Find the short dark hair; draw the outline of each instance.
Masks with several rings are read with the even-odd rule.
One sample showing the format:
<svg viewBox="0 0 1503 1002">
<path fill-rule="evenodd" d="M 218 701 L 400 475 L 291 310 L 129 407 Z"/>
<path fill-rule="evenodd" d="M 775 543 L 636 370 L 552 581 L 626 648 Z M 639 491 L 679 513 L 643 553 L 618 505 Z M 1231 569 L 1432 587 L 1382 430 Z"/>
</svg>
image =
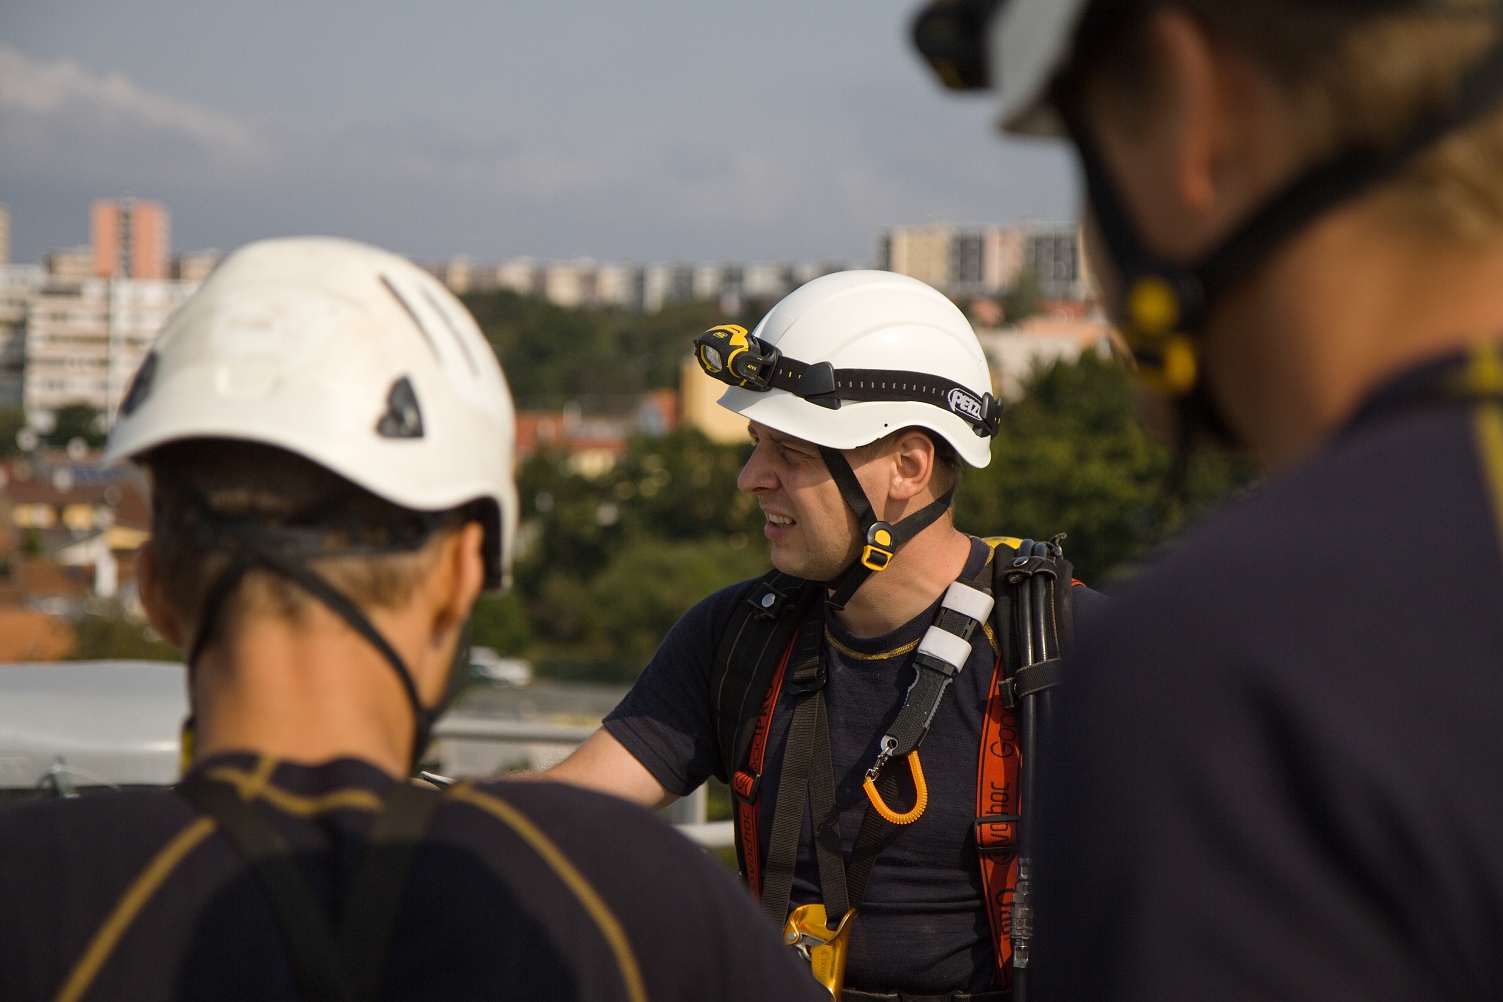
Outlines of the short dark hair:
<svg viewBox="0 0 1503 1002">
<path fill-rule="evenodd" d="M 447 513 L 423 543 L 393 552 L 370 553 L 398 536 L 414 534 L 414 513 L 381 498 L 302 456 L 265 444 L 227 439 L 192 439 L 159 446 L 143 458 L 152 486 L 152 549 L 164 598 L 176 614 L 196 623 L 205 593 L 230 559 L 224 550 L 208 545 L 187 530 L 201 513 L 233 518 L 251 518 L 271 524 L 308 521 L 311 513 L 337 508 L 338 522 L 327 534 L 329 556 L 309 561 L 312 569 L 363 609 L 400 607 L 409 601 L 435 559 L 439 541 L 467 520 L 466 508 Z M 283 576 L 258 568 L 248 572 L 227 600 L 218 622 L 226 623 L 253 610 L 296 621 L 305 615 L 311 596 Z"/>
</svg>

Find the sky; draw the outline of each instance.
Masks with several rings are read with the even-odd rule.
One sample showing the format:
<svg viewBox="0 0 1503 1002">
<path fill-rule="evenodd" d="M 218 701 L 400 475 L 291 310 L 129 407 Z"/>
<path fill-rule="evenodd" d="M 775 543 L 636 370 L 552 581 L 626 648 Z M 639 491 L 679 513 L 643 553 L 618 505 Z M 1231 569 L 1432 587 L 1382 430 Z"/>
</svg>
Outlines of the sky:
<svg viewBox="0 0 1503 1002">
<path fill-rule="evenodd" d="M 882 227 L 940 221 L 967 224 L 1074 220 L 1078 198 L 1075 164 L 1060 142 L 1000 139 L 986 98 L 943 93 L 910 49 L 905 34 L 916 0 L 675 0 L 504 2 L 493 0 L 265 0 L 234 4 L 187 0 L 3 0 L 0 4 L 0 198 L 11 214 L 12 262 L 36 262 L 51 248 L 87 243 L 90 200 L 123 195 L 160 200 L 172 211 L 173 250 L 226 249 L 262 236 L 321 233 L 362 239 L 427 260 L 451 257 L 630 260 L 871 260 Z"/>
</svg>

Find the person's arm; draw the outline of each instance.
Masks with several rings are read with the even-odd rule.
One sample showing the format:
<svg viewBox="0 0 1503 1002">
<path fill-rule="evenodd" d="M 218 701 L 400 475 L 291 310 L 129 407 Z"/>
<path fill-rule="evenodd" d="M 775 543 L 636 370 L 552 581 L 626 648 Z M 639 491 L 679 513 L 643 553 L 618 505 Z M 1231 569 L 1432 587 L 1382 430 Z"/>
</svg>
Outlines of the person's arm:
<svg viewBox="0 0 1503 1002">
<path fill-rule="evenodd" d="M 663 808 L 679 798 L 668 793 L 647 768 L 610 733 L 601 727 L 563 761 L 542 773 L 538 777 L 614 795 L 649 808 Z"/>
</svg>

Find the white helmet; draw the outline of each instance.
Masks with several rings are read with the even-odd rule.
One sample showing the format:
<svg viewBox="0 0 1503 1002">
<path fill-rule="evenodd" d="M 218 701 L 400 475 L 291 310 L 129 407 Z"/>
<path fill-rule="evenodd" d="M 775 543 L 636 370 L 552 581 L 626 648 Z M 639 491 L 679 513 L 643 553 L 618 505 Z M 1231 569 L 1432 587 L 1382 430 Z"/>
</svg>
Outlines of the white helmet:
<svg viewBox="0 0 1503 1002">
<path fill-rule="evenodd" d="M 993 88 L 998 98 L 998 122 L 1004 130 L 1022 135 L 1063 136 L 1066 129 L 1047 99 L 1053 79 L 1068 59 L 1075 34 L 1088 0 L 932 0 L 914 22 L 914 43 L 947 85 L 955 89 Z"/>
<path fill-rule="evenodd" d="M 991 375 L 980 344 L 962 312 L 938 291 L 916 279 L 884 271 L 847 271 L 823 276 L 806 284 L 779 302 L 748 336 L 742 328 L 718 327 L 696 341 L 702 367 L 731 384 L 719 401 L 723 407 L 769 427 L 819 445 L 842 450 L 860 447 L 905 427 L 918 426 L 940 435 L 970 466 L 985 467 L 990 461 L 990 438 L 995 432 L 1000 406 L 991 393 Z M 753 370 L 762 366 L 763 379 Z"/>
<path fill-rule="evenodd" d="M 518 512 L 513 470 L 515 416 L 510 393 L 495 355 L 467 310 L 433 277 L 399 256 L 362 244 L 333 238 L 290 238 L 252 243 L 232 254 L 165 326 L 122 402 L 106 453 L 109 460 L 134 459 L 167 442 L 197 438 L 226 438 L 274 445 L 310 460 L 399 507 L 428 512 L 445 511 L 476 500 L 495 503 L 495 521 L 487 527 L 487 586 L 500 588 L 509 576 Z"/>
</svg>

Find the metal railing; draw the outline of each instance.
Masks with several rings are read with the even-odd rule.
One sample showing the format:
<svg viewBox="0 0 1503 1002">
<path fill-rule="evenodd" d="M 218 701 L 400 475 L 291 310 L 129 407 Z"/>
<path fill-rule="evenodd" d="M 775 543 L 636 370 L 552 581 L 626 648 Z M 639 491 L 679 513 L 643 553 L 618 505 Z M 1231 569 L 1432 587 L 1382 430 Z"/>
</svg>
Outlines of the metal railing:
<svg viewBox="0 0 1503 1002">
<path fill-rule="evenodd" d="M 434 738 L 442 740 L 525 745 L 530 744 L 546 744 L 577 746 L 594 733 L 597 728 L 555 724 L 521 720 L 505 720 L 450 714 L 435 725 Z M 729 821 L 707 822 L 707 791 L 702 785 L 691 794 L 676 801 L 663 811 L 665 818 L 687 837 L 707 849 L 731 848 L 734 844 L 733 823 Z"/>
</svg>

